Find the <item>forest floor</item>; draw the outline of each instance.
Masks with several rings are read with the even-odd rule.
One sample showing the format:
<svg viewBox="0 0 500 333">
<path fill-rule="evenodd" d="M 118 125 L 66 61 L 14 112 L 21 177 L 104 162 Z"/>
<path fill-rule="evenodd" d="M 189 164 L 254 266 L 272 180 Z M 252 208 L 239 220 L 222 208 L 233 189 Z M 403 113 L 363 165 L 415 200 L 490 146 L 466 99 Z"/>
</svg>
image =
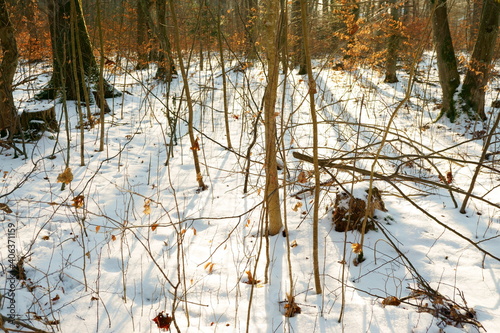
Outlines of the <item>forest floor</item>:
<svg viewBox="0 0 500 333">
<path fill-rule="evenodd" d="M 500 317 L 500 133 L 491 126 L 500 111 L 489 106 L 500 95 L 500 78 L 495 75 L 487 95 L 488 122 L 473 122 L 463 117 L 453 124 L 444 119 L 434 122 L 439 113 L 440 90 L 432 54 L 427 54 L 413 77 L 401 69 L 398 83 L 384 84 L 382 75 L 372 70 L 335 71 L 318 64 L 313 70 L 317 84 L 316 107 L 319 123 L 319 155 L 334 162 L 321 170 L 319 233 L 319 256 L 322 293 L 316 294 L 313 272 L 312 216 L 314 179 L 311 164 L 295 158 L 293 152 L 312 156 L 312 130 L 306 77 L 293 73 L 281 74 L 277 108 L 282 212 L 289 233 L 263 238 L 264 128 L 259 112 L 266 82 L 265 71 L 258 64 L 239 71 L 235 62 L 227 65 L 227 100 L 232 149 L 228 149 L 224 118 L 222 71 L 216 59 L 201 65 L 193 59 L 189 72 L 189 83 L 194 105 L 194 121 L 203 177 L 209 189 L 199 192 L 187 128 L 187 104 L 180 77 L 168 85 L 153 80 L 154 70 L 132 71 L 110 67 L 107 79 L 125 94 L 108 101 L 113 113 L 105 115 L 105 149 L 99 152 L 100 124 L 80 131 L 76 103 L 67 102 L 67 123 L 61 103 L 33 100 L 34 95 L 50 77 L 47 67 L 22 65 L 19 70 L 15 98 L 20 111 L 39 110 L 54 106 L 61 124 L 59 133 L 45 132 L 39 141 L 25 142 L 27 157 L 14 158 L 13 149 L 0 148 L 0 236 L 1 240 L 0 313 L 5 317 L 14 312 L 16 321 L 50 332 L 159 332 L 157 314 L 175 315 L 172 332 L 498 332 Z M 363 199 L 370 184 L 379 188 L 386 211 L 376 210 L 372 220 L 377 228 L 364 235 L 364 262 L 357 263 L 354 251 L 362 236 L 358 231 L 336 232 L 332 220 L 336 197 L 343 192 Z M 459 211 L 483 152 L 484 141 L 491 132 L 492 139 L 464 215 Z M 23 268 L 9 273 L 9 252 Z M 168 320 L 160 317 L 160 326 L 168 327 Z M 65 171 L 68 162 L 73 178 Z M 99 112 L 95 105 L 89 106 L 93 113 Z"/>
</svg>

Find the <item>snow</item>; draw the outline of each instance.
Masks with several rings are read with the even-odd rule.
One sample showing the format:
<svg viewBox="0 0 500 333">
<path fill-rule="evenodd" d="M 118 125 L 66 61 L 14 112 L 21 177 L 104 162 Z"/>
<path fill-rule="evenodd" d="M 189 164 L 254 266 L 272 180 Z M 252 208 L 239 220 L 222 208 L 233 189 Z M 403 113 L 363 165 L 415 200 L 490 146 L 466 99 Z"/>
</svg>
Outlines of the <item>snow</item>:
<svg viewBox="0 0 500 333">
<path fill-rule="evenodd" d="M 394 184 L 375 178 L 372 183 L 381 190 L 387 212 L 374 211 L 381 228 L 364 235 L 364 262 L 356 266 L 350 244 L 361 242 L 360 232 L 335 233 L 331 219 L 335 194 L 343 189 L 335 182 L 322 187 L 320 202 L 320 269 L 323 294 L 316 294 L 312 266 L 312 191 L 297 193 L 313 185 L 314 177 L 304 183 L 296 182 L 301 171 L 311 171 L 313 166 L 292 157 L 294 150 L 312 156 L 312 143 L 307 78 L 293 73 L 281 77 L 277 109 L 282 160 L 288 171 L 280 170 L 282 210 L 288 226 L 290 245 L 281 233 L 268 239 L 261 237 L 264 178 L 264 129 L 260 123 L 256 145 L 252 148 L 248 194 L 243 192 L 247 152 L 265 86 L 265 70 L 256 65 L 243 72 L 227 72 L 232 151 L 228 150 L 224 127 L 221 71 L 215 58 L 211 70 L 201 70 L 196 62 L 191 63 L 189 81 L 195 108 L 195 135 L 199 138 L 202 173 L 209 190 L 198 192 L 187 129 L 187 108 L 180 78 L 172 82 L 168 94 L 166 85 L 152 80 L 154 69 L 136 72 L 121 70 L 107 76 L 117 89 L 129 92 L 108 102 L 114 113 L 105 116 L 105 150 L 99 152 L 99 127 L 84 130 L 84 167 L 80 160 L 80 133 L 75 102 L 68 102 L 70 147 L 63 116 L 60 133 L 45 133 L 40 141 L 26 143 L 27 157 L 13 158 L 13 150 L 2 148 L 0 155 L 0 198 L 13 212 L 0 211 L 1 244 L 14 241 L 16 260 L 25 255 L 26 280 L 10 279 L 7 244 L 0 251 L 1 314 L 9 316 L 7 293 L 11 281 L 15 282 L 15 318 L 46 331 L 77 332 L 159 332 L 152 319 L 162 312 L 173 315 L 181 332 L 482 332 L 472 324 L 452 326 L 408 303 L 422 304 L 410 297 L 398 306 L 382 305 L 384 297 L 406 298 L 422 278 L 443 296 L 463 305 L 459 290 L 485 330 L 494 333 L 500 325 L 500 263 L 474 245 L 499 258 L 500 205 L 498 155 L 492 155 L 482 168 L 465 215 L 458 212 L 464 196 L 454 191 L 457 209 L 447 188 L 423 184 L 420 179 L 439 183 L 438 172 L 453 175 L 452 187 L 467 191 L 484 145 L 476 132 L 489 129 L 498 110 L 488 108 L 491 120 L 485 124 L 461 118 L 455 125 L 443 119 L 436 123 L 440 93 L 438 87 L 425 82 L 436 82 L 435 71 L 426 76 L 430 63 L 423 61 L 419 68 L 425 75 L 422 83 L 415 81 L 410 99 L 401 106 L 409 76 L 404 70 L 399 73 L 400 83 L 386 84 L 379 73 L 364 68 L 345 73 L 315 66 L 321 158 L 334 158 L 336 163 L 392 176 L 405 175 L 408 179 L 390 179 Z M 365 198 L 370 177 L 330 167 L 320 175 L 323 182 L 333 177 L 356 197 Z M 39 89 L 49 77 L 41 73 L 38 79 L 14 92 L 19 110 L 33 110 L 55 105 L 58 117 L 62 117 L 62 104 L 33 101 L 33 89 Z M 290 319 L 282 315 L 291 283 L 300 313 Z M 62 191 L 56 177 L 65 170 L 67 155 L 74 179 Z M 387 125 L 390 131 L 374 166 L 374 157 Z M 486 98 L 488 107 L 500 83 L 495 77 Z M 180 115 L 174 126 L 167 117 L 166 107 Z M 84 208 L 73 207 L 74 197 L 84 195 Z M 172 128 L 177 139 L 168 158 Z M 15 238 L 8 238 L 8 224 L 15 225 Z M 499 135 L 488 150 L 499 152 Z M 34 73 L 20 68 L 17 80 Z M 251 284 L 247 271 L 259 282 Z M 388 121 L 397 109 L 393 124 Z M 265 274 L 269 255 L 268 281 Z M 291 274 L 287 255 L 290 251 Z M 426 160 L 411 155 L 428 156 Z"/>
</svg>

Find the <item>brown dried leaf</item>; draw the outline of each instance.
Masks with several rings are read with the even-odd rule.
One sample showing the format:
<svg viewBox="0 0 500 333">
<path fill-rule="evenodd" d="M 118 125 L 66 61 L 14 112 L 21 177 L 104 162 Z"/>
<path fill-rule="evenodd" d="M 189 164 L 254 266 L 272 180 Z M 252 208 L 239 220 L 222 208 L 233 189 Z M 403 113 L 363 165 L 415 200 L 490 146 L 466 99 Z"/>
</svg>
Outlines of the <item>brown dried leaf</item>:
<svg viewBox="0 0 500 333">
<path fill-rule="evenodd" d="M 99 225 L 95 227 L 95 232 L 98 233 L 101 227 L 101 225 L 100 227 Z"/>
<path fill-rule="evenodd" d="M 57 178 L 57 182 L 59 183 L 70 184 L 73 179 L 73 175 L 70 168 L 69 167 L 65 169 L 63 173 L 59 174 Z"/>
<path fill-rule="evenodd" d="M 400 305 L 401 301 L 396 297 L 392 296 L 387 296 L 382 302 L 383 305 L 389 305 L 396 306 Z"/>
<path fill-rule="evenodd" d="M 362 246 L 358 243 L 355 243 L 351 244 L 352 251 L 357 254 L 361 253 L 362 251 Z"/>
<path fill-rule="evenodd" d="M 453 175 L 451 171 L 448 171 L 446 175 L 446 180 L 448 184 L 451 184 L 453 181 Z"/>
<path fill-rule="evenodd" d="M 244 283 L 249 284 L 257 284 L 261 281 L 260 280 L 256 280 L 253 276 L 251 272 L 252 271 L 248 271 L 244 272 L 247 274 L 248 279 L 249 280 L 244 282 Z"/>
<path fill-rule="evenodd" d="M 49 240 L 49 236 L 47 235 L 43 236 L 40 238 L 43 240 Z"/>
<path fill-rule="evenodd" d="M 306 183 L 308 179 L 308 176 L 306 172 L 304 171 L 302 171 L 298 176 L 297 181 L 300 183 Z"/>
<path fill-rule="evenodd" d="M 151 214 L 150 199 L 145 199 L 144 206 L 143 214 L 147 215 Z"/>
<path fill-rule="evenodd" d="M 117 240 L 116 239 L 116 236 L 115 235 L 111 235 L 112 242 L 113 241 Z"/>
<path fill-rule="evenodd" d="M 0 210 L 1 210 L 8 214 L 12 213 L 12 211 L 6 204 L 2 203 L 0 203 Z"/>
<path fill-rule="evenodd" d="M 193 146 L 189 149 L 193 150 L 198 151 L 200 150 L 199 142 L 199 138 L 196 138 L 193 144 Z"/>
<path fill-rule="evenodd" d="M 155 223 L 151 225 L 152 232 L 153 231 L 155 231 L 159 224 L 157 223 Z"/>
<path fill-rule="evenodd" d="M 73 203 L 72 206 L 78 208 L 82 208 L 84 205 L 84 195 L 78 195 L 72 199 Z"/>
<path fill-rule="evenodd" d="M 297 212 L 300 207 L 302 207 L 302 202 L 297 202 L 293 208 L 291 209 L 296 212 Z"/>
</svg>

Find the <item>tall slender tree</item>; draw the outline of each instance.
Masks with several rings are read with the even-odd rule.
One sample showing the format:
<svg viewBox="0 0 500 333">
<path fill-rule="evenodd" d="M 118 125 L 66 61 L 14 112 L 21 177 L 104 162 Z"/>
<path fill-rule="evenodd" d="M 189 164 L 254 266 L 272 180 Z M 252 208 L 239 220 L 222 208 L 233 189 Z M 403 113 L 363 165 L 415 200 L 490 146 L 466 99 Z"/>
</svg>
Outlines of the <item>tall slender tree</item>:
<svg viewBox="0 0 500 333">
<path fill-rule="evenodd" d="M 387 42 L 387 51 L 385 69 L 385 77 L 384 82 L 391 83 L 399 82 L 396 74 L 397 64 L 398 51 L 400 39 L 399 34 L 399 10 L 396 4 L 396 0 L 389 0 L 390 8 L 389 31 L 389 36 Z"/>
<path fill-rule="evenodd" d="M 457 67 L 457 63 L 451 35 L 448 20 L 447 0 L 430 0 L 432 13 L 432 23 L 433 39 L 435 45 L 439 79 L 442 90 L 442 108 L 439 118 L 444 114 L 453 122 L 456 117 L 456 109 L 454 100 L 454 96 L 460 83 L 460 79 Z"/>
<path fill-rule="evenodd" d="M 0 65 L 0 131 L 5 132 L 2 136 L 6 136 L 9 141 L 10 141 L 18 128 L 18 113 L 14 103 L 12 92 L 12 86 L 14 75 L 16 71 L 19 58 L 16 40 L 14 36 L 14 31 L 6 4 L 6 0 L 0 0 L 0 42 L 2 59 Z"/>
<path fill-rule="evenodd" d="M 282 226 L 282 222 L 280 204 L 278 175 L 276 155 L 277 151 L 276 116 L 276 110 L 277 92 L 279 72 L 279 51 L 278 47 L 279 31 L 280 0 L 265 0 L 262 26 L 262 44 L 265 50 L 268 67 L 267 76 L 267 84 L 265 92 L 264 101 L 265 144 L 266 148 L 265 164 L 266 178 L 265 192 L 266 215 L 268 222 L 267 233 L 272 236 L 280 232 Z"/>
</svg>

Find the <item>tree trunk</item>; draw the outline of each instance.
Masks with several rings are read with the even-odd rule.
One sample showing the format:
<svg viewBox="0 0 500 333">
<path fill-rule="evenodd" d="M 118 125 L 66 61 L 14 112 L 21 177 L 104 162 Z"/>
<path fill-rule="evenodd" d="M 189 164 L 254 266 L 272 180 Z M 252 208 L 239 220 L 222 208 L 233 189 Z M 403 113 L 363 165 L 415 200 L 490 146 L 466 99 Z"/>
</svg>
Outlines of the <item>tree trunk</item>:
<svg viewBox="0 0 500 333">
<path fill-rule="evenodd" d="M 277 150 L 276 125 L 276 107 L 279 67 L 279 54 L 278 50 L 279 28 L 279 0 L 267 0 L 264 2 L 263 27 L 263 34 L 262 43 L 265 49 L 268 67 L 267 85 L 264 98 L 265 147 L 266 146 L 265 166 L 266 176 L 265 196 L 266 216 L 268 221 L 267 234 L 272 236 L 278 234 L 282 227 L 282 221 L 280 207 L 278 173 L 276 156 Z"/>
<path fill-rule="evenodd" d="M 433 37 L 436 51 L 439 79 L 442 90 L 442 109 L 439 118 L 444 114 L 453 122 L 456 116 L 456 109 L 454 103 L 454 96 L 460 83 L 460 78 L 457 68 L 457 64 L 451 36 L 448 21 L 447 0 L 431 0 L 432 8 L 432 23 Z"/>
<path fill-rule="evenodd" d="M 188 77 L 188 73 L 183 61 L 180 43 L 180 38 L 178 22 L 174 4 L 174 0 L 169 0 L 169 6 L 172 16 L 175 48 L 177 53 L 179 68 L 182 76 L 184 88 L 188 109 L 188 133 L 191 145 L 190 149 L 191 149 L 193 155 L 193 159 L 196 175 L 196 180 L 198 183 L 198 192 L 206 190 L 208 187 L 204 183 L 199 160 L 198 151 L 200 148 L 197 137 L 195 139 L 193 122 L 194 120 L 194 110 L 189 87 Z"/>
<path fill-rule="evenodd" d="M 149 45 L 148 22 L 148 14 L 151 4 L 150 0 L 137 0 L 137 48 L 137 63 L 135 67 L 136 70 L 141 70 L 149 68 Z"/>
<path fill-rule="evenodd" d="M 243 24 L 245 32 L 245 55 L 247 60 L 257 59 L 256 46 L 255 48 L 256 38 L 256 24 L 258 7 L 258 0 L 244 0 L 244 9 L 243 7 L 244 14 L 242 15 L 243 19 Z"/>
<path fill-rule="evenodd" d="M 313 76 L 312 69 L 309 35 L 306 30 L 307 24 L 307 9 L 305 0 L 300 0 L 301 10 L 301 21 L 304 33 L 304 41 L 305 59 L 309 86 L 310 108 L 312 124 L 313 138 L 313 158 L 315 183 L 314 192 L 313 215 L 313 269 L 315 284 L 315 288 L 317 295 L 322 293 L 319 264 L 319 214 L 320 192 L 320 175 L 318 157 L 318 123 L 315 105 L 316 83 Z"/>
<path fill-rule="evenodd" d="M 14 31 L 6 5 L 5 0 L 0 0 L 0 42 L 2 54 L 2 60 L 0 66 L 0 132 L 9 131 L 0 136 L 7 136 L 7 140 L 11 140 L 13 135 L 18 131 L 18 113 L 14 103 L 12 92 L 12 85 L 18 62 L 18 53 L 17 44 L 14 35 Z"/>
<path fill-rule="evenodd" d="M 155 75 L 155 79 L 161 80 L 165 82 L 171 82 L 175 73 L 174 63 L 171 48 L 171 44 L 168 36 L 166 14 L 166 1 L 156 1 L 157 23 L 156 27 L 155 32 L 160 43 L 160 58 L 158 62 L 158 67 L 157 71 Z"/>
<path fill-rule="evenodd" d="M 399 10 L 396 5 L 396 0 L 390 0 L 391 7 L 390 8 L 390 18 L 388 23 L 390 28 L 390 34 L 388 38 L 387 45 L 386 67 L 385 76 L 384 82 L 389 83 L 395 83 L 399 81 L 396 74 L 397 64 L 398 51 L 400 38 L 399 37 Z"/>
<path fill-rule="evenodd" d="M 38 99 L 55 99 L 62 88 L 65 90 L 65 96 L 67 100 L 74 100 L 82 96 L 88 95 L 88 90 L 98 91 L 99 72 L 99 68 L 95 59 L 89 37 L 82 11 L 80 0 L 55 0 L 49 3 L 49 18 L 52 43 L 53 57 L 53 73 L 50 81 L 46 87 L 37 96 Z M 105 98 L 114 97 L 122 94 L 116 90 L 106 81 L 104 84 Z M 75 53 L 73 48 L 78 47 Z M 72 28 L 72 21 L 74 24 Z"/>
<path fill-rule="evenodd" d="M 292 59 L 293 63 L 293 67 L 299 67 L 297 74 L 302 75 L 307 74 L 305 54 L 304 45 L 304 33 L 301 22 L 301 13 L 300 0 L 293 0 L 291 6 L 291 19 L 293 42 L 293 48 L 292 50 L 293 54 Z"/>
<path fill-rule="evenodd" d="M 478 35 L 464 81 L 460 95 L 464 102 L 466 107 L 470 108 L 478 118 L 484 120 L 487 118 L 484 110 L 485 104 L 485 95 L 486 87 L 490 74 L 491 64 L 494 54 L 498 35 L 500 12 L 500 3 L 496 0 L 485 0 L 482 13 Z"/>
<path fill-rule="evenodd" d="M 23 14 L 25 18 L 27 23 L 27 27 L 29 35 L 28 46 L 28 61 L 33 62 L 39 62 L 43 60 L 41 49 L 41 39 L 42 31 L 39 30 L 38 21 L 39 23 L 39 15 L 40 11 L 37 5 L 37 1 L 33 0 L 25 0 L 21 3 L 24 7 Z"/>
</svg>

